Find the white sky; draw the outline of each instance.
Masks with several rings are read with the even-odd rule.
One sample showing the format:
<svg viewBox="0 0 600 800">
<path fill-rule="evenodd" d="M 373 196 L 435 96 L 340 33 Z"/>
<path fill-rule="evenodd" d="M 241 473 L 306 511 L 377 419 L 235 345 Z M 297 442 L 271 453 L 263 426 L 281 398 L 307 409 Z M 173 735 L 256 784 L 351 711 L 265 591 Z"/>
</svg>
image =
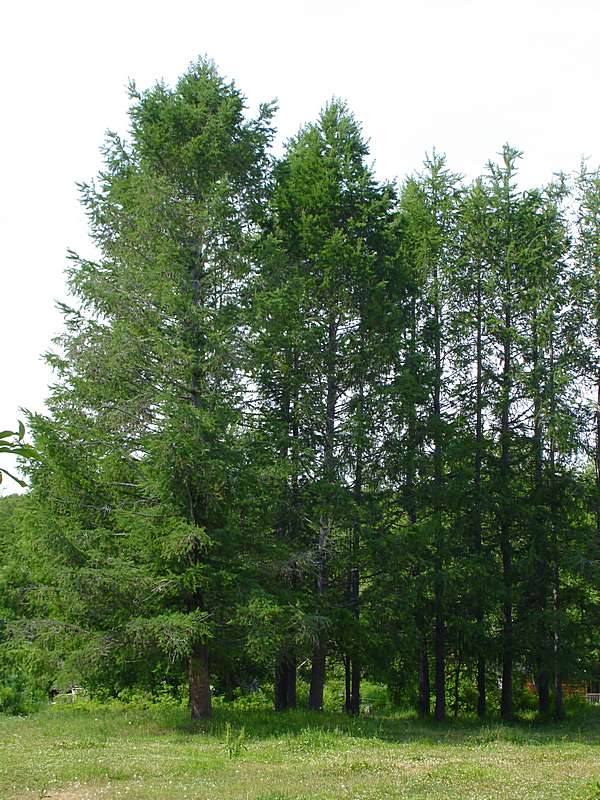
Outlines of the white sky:
<svg viewBox="0 0 600 800">
<path fill-rule="evenodd" d="M 20 406 L 41 411 L 51 377 L 40 357 L 62 324 L 53 302 L 65 296 L 63 271 L 67 246 L 90 255 L 84 216 L 79 206 L 75 182 L 92 178 L 100 166 L 99 148 L 106 128 L 126 132 L 127 80 L 133 77 L 141 89 L 162 77 L 172 83 L 199 54 L 211 57 L 226 77 L 235 79 L 252 106 L 277 97 L 280 109 L 276 119 L 280 140 L 294 134 L 302 122 L 311 121 L 331 95 L 343 96 L 364 125 L 380 177 L 402 176 L 418 168 L 427 149 L 446 151 L 451 169 L 475 177 L 507 140 L 526 153 L 520 172 L 524 184 L 548 181 L 554 171 L 575 169 L 583 155 L 600 162 L 600 0 L 302 0 L 292 3 L 281 0 L 120 0 L 40 0 L 33 2 L 6 0 L 0 12 L 0 72 L 2 80 L 0 231 L 0 429 L 16 427 Z"/>
</svg>

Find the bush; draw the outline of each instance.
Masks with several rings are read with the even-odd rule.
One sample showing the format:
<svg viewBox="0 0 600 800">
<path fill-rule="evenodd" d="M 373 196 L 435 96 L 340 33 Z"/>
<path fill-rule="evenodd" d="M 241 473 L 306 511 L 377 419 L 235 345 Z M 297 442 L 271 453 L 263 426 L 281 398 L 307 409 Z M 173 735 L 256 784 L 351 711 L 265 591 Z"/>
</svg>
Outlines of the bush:
<svg viewBox="0 0 600 800">
<path fill-rule="evenodd" d="M 29 714 L 38 709 L 44 699 L 38 689 L 29 683 L 26 677 L 19 673 L 15 672 L 1 677 L 0 694 L 0 713 L 15 715 Z"/>
</svg>

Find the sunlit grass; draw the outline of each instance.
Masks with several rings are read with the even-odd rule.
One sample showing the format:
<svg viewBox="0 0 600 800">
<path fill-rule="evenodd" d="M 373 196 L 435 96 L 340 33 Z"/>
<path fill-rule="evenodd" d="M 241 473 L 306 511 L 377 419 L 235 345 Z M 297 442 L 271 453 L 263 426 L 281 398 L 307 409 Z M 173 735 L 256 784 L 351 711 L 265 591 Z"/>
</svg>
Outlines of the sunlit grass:
<svg viewBox="0 0 600 800">
<path fill-rule="evenodd" d="M 277 715 L 271 712 L 217 710 L 214 721 L 192 726 L 185 708 L 163 705 L 145 709 L 122 705 L 102 706 L 81 702 L 71 706 L 54 706 L 28 718 L 0 718 L 0 798 L 8 800 L 43 797 L 70 800 L 125 798 L 132 800 L 305 800 L 311 798 L 359 800 L 391 798 L 423 799 L 524 800 L 535 799 L 600 800 L 600 710 L 591 709 L 559 725 L 525 722 L 508 726 L 465 719 L 439 726 L 421 723 L 407 716 L 350 719 L 340 714 L 318 715 L 300 711 Z M 236 755 L 231 759 L 227 741 L 244 727 L 245 734 Z"/>
</svg>

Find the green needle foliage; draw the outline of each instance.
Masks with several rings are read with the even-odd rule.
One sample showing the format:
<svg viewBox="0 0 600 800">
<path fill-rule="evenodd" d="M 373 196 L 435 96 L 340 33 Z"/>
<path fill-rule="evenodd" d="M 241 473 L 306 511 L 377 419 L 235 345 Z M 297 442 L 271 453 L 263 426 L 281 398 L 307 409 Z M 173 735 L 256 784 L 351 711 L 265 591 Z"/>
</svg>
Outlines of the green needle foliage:
<svg viewBox="0 0 600 800">
<path fill-rule="evenodd" d="M 600 178 L 585 166 L 573 180 L 559 175 L 551 185 L 524 190 L 517 179 L 521 154 L 508 144 L 470 185 L 450 170 L 440 153 L 426 158 L 422 171 L 397 184 L 377 180 L 361 127 L 345 103 L 334 98 L 273 157 L 272 105 L 250 116 L 240 91 L 201 59 L 172 88 L 162 83 L 142 92 L 132 85 L 128 137 L 108 133 L 100 175 L 79 188 L 97 258 L 69 254 L 70 305 L 61 305 L 66 327 L 48 361 L 56 371 L 46 415 L 29 415 L 35 450 L 23 442 L 24 430 L 0 433 L 0 452 L 23 457 L 32 489 L 24 499 L 0 502 L 1 587 L 0 670 L 17 706 L 27 691 L 83 685 L 97 694 L 186 692 L 193 719 L 210 717 L 213 695 L 249 704 L 261 702 L 260 684 L 274 688 L 275 708 L 282 711 L 303 703 L 320 712 L 334 691 L 340 708 L 358 715 L 364 678 L 385 683 L 395 704 L 413 704 L 422 717 L 497 712 L 506 720 L 533 701 L 542 716 L 563 717 L 568 689 L 598 682 L 600 511 Z M 244 729 L 225 732 L 231 758 L 244 747 Z"/>
</svg>

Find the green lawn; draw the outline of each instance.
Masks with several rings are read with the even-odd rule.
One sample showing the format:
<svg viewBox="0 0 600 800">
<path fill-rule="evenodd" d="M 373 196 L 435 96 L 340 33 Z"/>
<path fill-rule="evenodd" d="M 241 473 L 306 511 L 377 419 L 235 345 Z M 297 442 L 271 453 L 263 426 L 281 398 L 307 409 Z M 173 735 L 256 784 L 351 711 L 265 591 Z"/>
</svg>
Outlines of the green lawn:
<svg viewBox="0 0 600 800">
<path fill-rule="evenodd" d="M 210 725 L 191 726 L 184 708 L 157 706 L 147 709 L 79 704 L 72 706 L 54 706 L 27 718 L 0 717 L 0 799 L 11 800 L 30 798 L 164 800 L 241 800 L 376 799 L 380 798 L 510 800 L 541 799 L 600 800 L 600 710 L 592 709 L 560 725 L 523 723 L 507 726 L 466 720 L 439 726 L 401 717 L 348 719 L 342 715 L 296 712 L 279 715 L 261 711 L 230 712 L 219 709 Z M 235 735 L 244 725 L 247 738 L 239 753 L 230 757 L 227 747 L 227 722 Z"/>
</svg>

